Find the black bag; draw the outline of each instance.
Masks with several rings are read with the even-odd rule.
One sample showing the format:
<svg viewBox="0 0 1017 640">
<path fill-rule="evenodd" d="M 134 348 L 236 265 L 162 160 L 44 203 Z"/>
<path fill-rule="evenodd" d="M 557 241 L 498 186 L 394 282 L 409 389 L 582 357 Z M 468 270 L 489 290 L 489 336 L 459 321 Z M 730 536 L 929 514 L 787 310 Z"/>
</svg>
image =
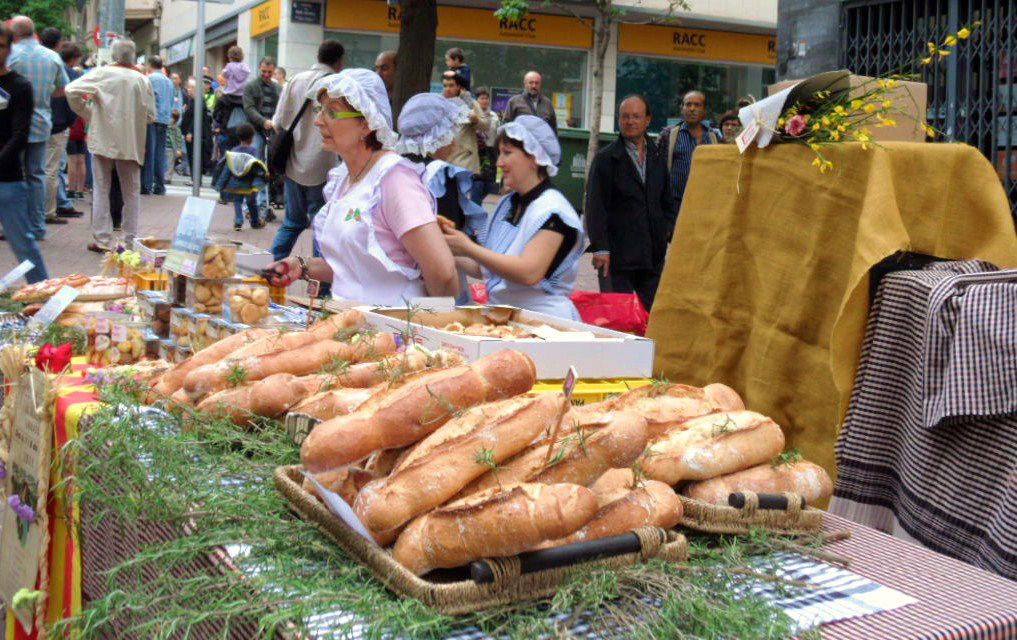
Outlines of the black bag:
<svg viewBox="0 0 1017 640">
<path fill-rule="evenodd" d="M 293 133 L 301 118 L 308 107 L 311 103 L 311 99 L 306 99 L 288 129 L 281 134 L 274 136 L 270 142 L 268 160 L 269 168 L 273 175 L 285 175 L 286 166 L 294 143 Z"/>
</svg>

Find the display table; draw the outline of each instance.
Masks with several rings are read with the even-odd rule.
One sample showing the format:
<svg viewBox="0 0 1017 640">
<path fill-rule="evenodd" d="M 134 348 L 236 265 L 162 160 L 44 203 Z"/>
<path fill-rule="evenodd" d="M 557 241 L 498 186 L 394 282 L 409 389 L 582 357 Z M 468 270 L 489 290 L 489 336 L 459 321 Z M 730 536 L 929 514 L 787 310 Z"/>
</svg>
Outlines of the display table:
<svg viewBox="0 0 1017 640">
<path fill-rule="evenodd" d="M 811 165 L 812 151 L 796 144 L 751 150 L 741 157 L 734 145 L 706 145 L 698 148 L 646 336 L 658 341 L 654 371 L 695 386 L 720 381 L 735 387 L 750 408 L 771 417 L 784 428 L 791 446 L 799 446 L 806 458 L 834 471 L 833 442 L 849 398 L 868 311 L 868 272 L 872 266 L 898 251 L 907 250 L 948 259 L 982 259 L 1003 267 L 1017 267 L 1017 244 L 1009 204 L 992 166 L 972 147 L 960 144 L 888 143 L 865 151 L 855 143 L 823 147 L 835 169 L 823 175 Z"/>
<path fill-rule="evenodd" d="M 1017 270 L 989 270 L 978 262 L 952 262 L 935 264 L 923 270 L 895 272 L 884 278 L 874 301 L 851 402 L 837 445 L 839 477 L 830 511 L 1016 580 L 1017 574 L 1017 414 L 1017 340 L 1013 329 L 1017 324 Z"/>
</svg>

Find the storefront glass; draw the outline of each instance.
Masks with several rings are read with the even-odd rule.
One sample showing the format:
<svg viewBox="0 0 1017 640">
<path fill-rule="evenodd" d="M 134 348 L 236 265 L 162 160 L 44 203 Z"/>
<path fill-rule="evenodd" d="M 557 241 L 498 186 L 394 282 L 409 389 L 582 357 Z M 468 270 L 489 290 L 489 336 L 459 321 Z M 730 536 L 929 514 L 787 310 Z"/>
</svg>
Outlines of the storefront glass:
<svg viewBox="0 0 1017 640">
<path fill-rule="evenodd" d="M 585 98 L 584 88 L 587 51 L 531 46 L 518 46 L 493 43 L 468 42 L 438 38 L 436 42 L 432 86 L 440 85 L 441 72 L 445 70 L 444 53 L 448 48 L 459 47 L 463 49 L 466 62 L 471 66 L 472 86 L 521 90 L 523 74 L 532 68 L 542 73 L 544 91 L 550 97 L 553 92 L 570 93 L 572 97 L 572 126 L 583 126 Z M 398 35 L 375 35 L 349 32 L 325 31 L 325 37 L 339 40 L 346 49 L 346 66 L 373 68 L 374 59 L 380 51 L 398 49 Z"/>
<path fill-rule="evenodd" d="M 255 41 L 256 55 L 249 63 L 253 69 L 261 59 L 267 56 L 278 62 L 278 46 L 279 40 L 278 33 L 273 34 Z"/>
<path fill-rule="evenodd" d="M 677 122 L 680 117 L 682 97 L 687 92 L 696 88 L 706 94 L 708 119 L 715 124 L 724 112 L 734 108 L 739 98 L 751 95 L 758 99 L 765 96 L 765 87 L 775 81 L 775 70 L 771 67 L 716 63 L 705 63 L 655 57 L 620 54 L 618 58 L 617 77 L 617 95 L 619 99 L 628 94 L 637 93 L 643 94 L 649 101 L 654 116 L 649 130 L 655 133 L 665 126 Z"/>
</svg>

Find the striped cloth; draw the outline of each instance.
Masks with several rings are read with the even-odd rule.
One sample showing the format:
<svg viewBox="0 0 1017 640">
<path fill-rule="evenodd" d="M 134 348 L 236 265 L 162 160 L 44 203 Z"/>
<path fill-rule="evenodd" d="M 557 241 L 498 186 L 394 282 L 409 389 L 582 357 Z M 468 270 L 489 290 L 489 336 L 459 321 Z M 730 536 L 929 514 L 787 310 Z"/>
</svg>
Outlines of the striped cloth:
<svg viewBox="0 0 1017 640">
<path fill-rule="evenodd" d="M 888 517 L 881 524 L 889 530 L 887 520 L 926 547 L 1017 580 L 1017 382 L 1017 270 L 1000 271 L 980 262 L 943 262 L 919 271 L 900 271 L 884 277 L 873 304 L 848 413 L 835 447 L 839 472 L 831 512 L 847 514 L 851 503 L 883 509 Z"/>
</svg>

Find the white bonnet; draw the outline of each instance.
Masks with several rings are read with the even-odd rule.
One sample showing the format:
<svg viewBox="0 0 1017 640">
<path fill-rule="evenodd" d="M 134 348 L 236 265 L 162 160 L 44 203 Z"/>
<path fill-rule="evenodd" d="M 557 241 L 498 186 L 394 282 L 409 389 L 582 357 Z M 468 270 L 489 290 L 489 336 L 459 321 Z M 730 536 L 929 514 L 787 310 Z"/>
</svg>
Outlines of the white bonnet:
<svg viewBox="0 0 1017 640">
<path fill-rule="evenodd" d="M 541 118 L 531 115 L 522 115 L 498 128 L 498 133 L 521 142 L 525 151 L 536 159 L 537 163 L 547 169 L 548 175 L 552 177 L 557 174 L 557 166 L 561 157 L 561 149 L 556 135 L 549 125 Z"/>
<path fill-rule="evenodd" d="M 398 136 L 393 130 L 391 108 L 387 92 L 381 77 L 371 70 L 360 68 L 351 68 L 325 76 L 315 82 L 308 94 L 308 98 L 317 101 L 323 92 L 333 99 L 344 98 L 355 109 L 364 115 L 368 125 L 384 148 L 391 149 L 396 143 Z"/>
<path fill-rule="evenodd" d="M 400 138 L 395 150 L 401 154 L 411 153 L 422 156 L 426 156 L 451 143 L 463 125 L 469 122 L 469 107 L 459 98 L 446 98 L 440 94 L 430 93 L 421 93 L 411 97 L 402 108 L 398 122 Z"/>
</svg>

